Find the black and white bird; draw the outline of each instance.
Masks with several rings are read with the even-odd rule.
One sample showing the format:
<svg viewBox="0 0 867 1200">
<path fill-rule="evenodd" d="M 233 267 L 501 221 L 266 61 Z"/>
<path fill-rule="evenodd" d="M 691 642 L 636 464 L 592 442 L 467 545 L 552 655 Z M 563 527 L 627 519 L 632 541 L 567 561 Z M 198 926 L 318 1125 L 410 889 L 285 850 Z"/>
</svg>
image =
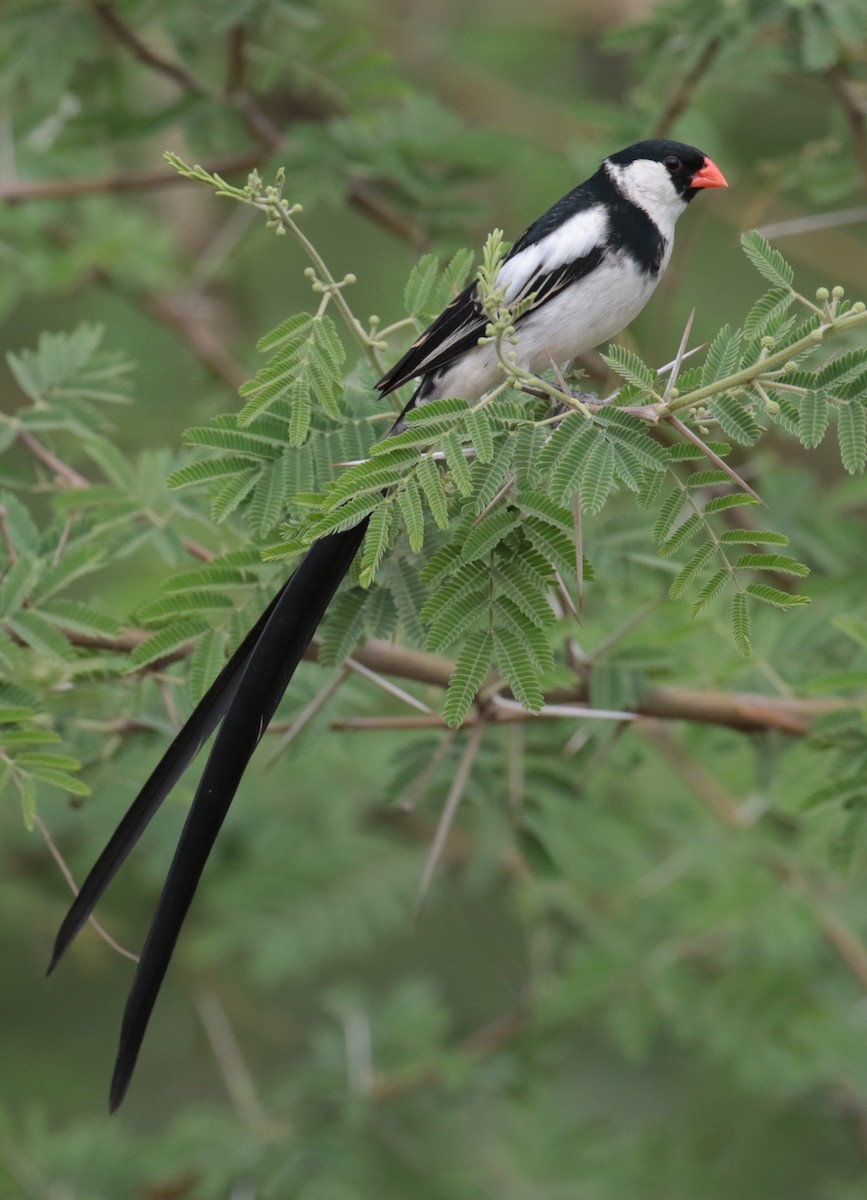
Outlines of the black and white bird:
<svg viewBox="0 0 867 1200">
<path fill-rule="evenodd" d="M 369 519 L 355 526 L 317 541 L 240 644 L 150 775 L 82 886 L 57 935 L 49 972 L 55 967 L 166 796 L 208 738 L 219 727 L 181 835 L 139 962 L 125 1010 L 110 1099 L 114 1111 L 125 1095 L 154 1004 L 185 917 L 210 852 L 247 765 L 339 585 L 362 543 Z M 643 141 L 608 157 L 593 176 L 567 194 L 525 231 L 504 260 L 498 278 L 510 303 L 532 295 L 532 303 L 516 324 L 518 364 L 533 372 L 567 361 L 614 336 L 644 308 L 670 259 L 676 222 L 699 189 L 727 186 L 720 170 L 701 150 L 670 140 Z M 382 396 L 421 376 L 420 384 L 401 415 L 417 405 L 452 395 L 475 401 L 503 378 L 492 344 L 478 344 L 488 324 L 473 283 L 458 295 L 377 385 Z"/>
</svg>

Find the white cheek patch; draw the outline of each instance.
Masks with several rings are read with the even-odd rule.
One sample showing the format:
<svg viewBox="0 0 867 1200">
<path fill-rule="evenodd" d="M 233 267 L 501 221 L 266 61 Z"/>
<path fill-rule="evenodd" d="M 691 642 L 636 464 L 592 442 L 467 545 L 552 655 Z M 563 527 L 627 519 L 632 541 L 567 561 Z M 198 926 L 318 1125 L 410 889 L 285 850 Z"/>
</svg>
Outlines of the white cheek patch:
<svg viewBox="0 0 867 1200">
<path fill-rule="evenodd" d="M 675 223 L 686 207 L 686 202 L 676 189 L 667 170 L 662 163 L 646 159 L 636 161 L 624 166 L 608 162 L 607 169 L 622 195 L 647 213 L 657 226 L 665 239 L 671 239 Z"/>
<path fill-rule="evenodd" d="M 608 222 L 605 209 L 601 205 L 577 213 L 538 242 L 525 248 L 504 264 L 499 272 L 497 284 L 506 287 L 506 300 L 511 301 L 521 294 L 534 277 L 547 274 L 569 263 L 586 256 L 604 241 L 607 234 Z"/>
</svg>

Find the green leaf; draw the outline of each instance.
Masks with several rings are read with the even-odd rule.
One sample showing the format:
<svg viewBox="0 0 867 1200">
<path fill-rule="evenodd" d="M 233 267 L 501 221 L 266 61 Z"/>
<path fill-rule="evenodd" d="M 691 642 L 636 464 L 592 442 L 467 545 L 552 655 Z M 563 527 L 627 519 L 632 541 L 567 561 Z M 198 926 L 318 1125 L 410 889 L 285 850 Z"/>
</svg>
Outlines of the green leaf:
<svg viewBox="0 0 867 1200">
<path fill-rule="evenodd" d="M 407 532 L 411 548 L 415 552 L 421 551 L 424 540 L 424 518 L 420 491 L 418 485 L 414 479 L 407 479 L 401 486 L 397 493 L 397 501 Z"/>
<path fill-rule="evenodd" d="M 700 514 L 694 513 L 673 531 L 667 540 L 658 547 L 658 554 L 664 558 L 670 558 L 683 546 L 701 531 L 704 527 L 704 523 Z"/>
<path fill-rule="evenodd" d="M 472 477 L 475 494 L 473 508 L 475 515 L 480 515 L 492 502 L 509 477 L 509 470 L 515 450 L 515 439 L 511 436 L 500 441 L 492 460 L 488 463 L 477 462 L 472 471 Z"/>
<path fill-rule="evenodd" d="M 754 417 L 748 410 L 740 395 L 725 395 L 709 402 L 708 407 L 710 413 L 717 421 L 720 427 L 729 437 L 743 445 L 753 445 L 759 438 L 761 430 Z"/>
<path fill-rule="evenodd" d="M 581 507 L 585 513 L 592 516 L 601 510 L 614 482 L 615 459 L 612 447 L 606 440 L 598 439 L 592 448 L 585 461 L 581 479 Z"/>
<path fill-rule="evenodd" d="M 654 371 L 649 367 L 633 352 L 617 344 L 613 344 L 601 356 L 610 368 L 628 382 L 643 390 L 652 391 L 656 383 L 656 376 Z"/>
<path fill-rule="evenodd" d="M 735 372 L 739 362 L 741 334 L 740 330 L 734 330 L 726 324 L 717 334 L 708 350 L 702 370 L 701 385 L 711 384 Z"/>
<path fill-rule="evenodd" d="M 658 545 L 668 540 L 675 525 L 683 511 L 686 501 L 683 491 L 679 488 L 675 488 L 666 498 L 662 505 L 652 528 L 652 538 Z"/>
<path fill-rule="evenodd" d="M 76 652 L 65 637 L 51 624 L 32 609 L 21 609 L 15 613 L 8 615 L 5 619 L 6 624 L 12 632 L 33 649 L 54 659 L 67 663 L 75 659 Z"/>
<path fill-rule="evenodd" d="M 488 413 L 483 409 L 469 409 L 466 415 L 466 428 L 471 442 L 476 452 L 476 457 L 479 462 L 486 464 L 491 463 L 494 455 L 494 444 L 490 419 Z"/>
<path fill-rule="evenodd" d="M 770 570 L 801 577 L 810 574 L 810 568 L 791 557 L 785 555 L 752 553 L 742 555 L 735 564 L 739 568 Z"/>
<path fill-rule="evenodd" d="M 497 508 L 473 525 L 462 546 L 461 555 L 463 561 L 467 562 L 487 556 L 516 526 L 520 519 L 519 513 L 505 505 Z"/>
<path fill-rule="evenodd" d="M 473 701 L 491 666 L 494 643 L 491 633 L 486 630 L 478 630 L 469 635 L 460 650 L 450 679 L 443 709 L 443 718 L 450 727 L 455 728 L 461 725 L 470 711 Z"/>
<path fill-rule="evenodd" d="M 730 618 L 732 632 L 736 647 L 742 656 L 748 657 L 752 654 L 750 617 L 747 597 L 744 592 L 736 592 L 732 599 Z"/>
<path fill-rule="evenodd" d="M 771 289 L 755 303 L 746 318 L 743 326 L 744 334 L 747 338 L 761 337 L 774 319 L 786 311 L 793 301 L 794 296 L 790 288 L 779 286 Z"/>
<path fill-rule="evenodd" d="M 395 512 L 393 503 L 385 502 L 375 509 L 370 518 L 362 549 L 359 573 L 359 581 L 363 587 L 368 588 L 372 583 L 377 570 L 389 546 L 394 524 Z"/>
<path fill-rule="evenodd" d="M 436 462 L 428 456 L 423 456 L 418 461 L 416 469 L 416 478 L 424 495 L 436 525 L 441 529 L 447 529 L 449 522 L 448 503 L 440 472 Z"/>
<path fill-rule="evenodd" d="M 715 546 L 711 540 L 701 546 L 681 569 L 669 589 L 669 593 L 672 598 L 678 598 L 691 588 L 697 578 L 714 556 Z"/>
<path fill-rule="evenodd" d="M 439 273 L 439 262 L 435 254 L 425 254 L 411 270 L 404 292 L 404 302 L 407 313 L 414 317 L 419 317 L 425 311 L 428 300 Z"/>
<path fill-rule="evenodd" d="M 789 538 L 780 532 L 764 530 L 729 529 L 719 535 L 720 542 L 726 544 L 765 544 L 783 546 L 789 545 Z"/>
<path fill-rule="evenodd" d="M 750 583 L 744 590 L 749 595 L 763 602 L 772 606 L 785 609 L 810 603 L 810 598 L 802 595 L 793 595 L 762 583 Z"/>
<path fill-rule="evenodd" d="M 706 515 L 729 510 L 733 508 L 758 505 L 759 501 L 753 496 L 747 493 L 739 492 L 713 497 L 706 502 L 703 510 Z"/>
<path fill-rule="evenodd" d="M 448 466 L 460 494 L 464 496 L 472 495 L 473 487 L 471 473 L 464 452 L 462 444 L 455 432 L 450 432 L 443 440 L 443 448 Z"/>
<path fill-rule="evenodd" d="M 755 268 L 767 279 L 778 287 L 790 289 L 794 278 L 794 271 L 779 252 L 771 247 L 766 239 L 757 229 L 741 235 L 741 244 L 746 255 Z"/>
<path fill-rule="evenodd" d="M 544 698 L 539 684 L 538 671 L 526 646 L 514 632 L 503 630 L 494 632 L 495 653 L 497 664 L 501 673 L 508 683 L 517 700 L 526 708 L 536 712 L 544 706 Z"/>
<path fill-rule="evenodd" d="M 359 587 L 354 587 L 341 592 L 331 606 L 323 630 L 323 638 L 319 654 L 319 661 L 324 666 L 339 666 L 350 656 L 361 640 L 364 629 L 364 610 L 371 593 Z"/>
<path fill-rule="evenodd" d="M 824 394 L 818 391 L 810 390 L 802 397 L 799 410 L 799 437 L 802 444 L 808 448 L 814 448 L 820 444 L 825 434 L 829 417 L 829 404 Z"/>
<path fill-rule="evenodd" d="M 129 656 L 130 669 L 134 670 L 173 655 L 185 648 L 201 634 L 209 631 L 210 627 L 206 621 L 200 618 L 187 618 L 172 624 L 161 630 L 136 647 Z"/>
<path fill-rule="evenodd" d="M 863 472 L 867 458 L 867 419 L 863 405 L 854 400 L 839 406 L 837 422 L 838 438 L 843 466 L 851 474 L 859 474 Z"/>
<path fill-rule="evenodd" d="M 728 568 L 722 567 L 707 581 L 699 593 L 690 610 L 693 616 L 699 615 L 719 594 L 731 576 Z"/>
</svg>

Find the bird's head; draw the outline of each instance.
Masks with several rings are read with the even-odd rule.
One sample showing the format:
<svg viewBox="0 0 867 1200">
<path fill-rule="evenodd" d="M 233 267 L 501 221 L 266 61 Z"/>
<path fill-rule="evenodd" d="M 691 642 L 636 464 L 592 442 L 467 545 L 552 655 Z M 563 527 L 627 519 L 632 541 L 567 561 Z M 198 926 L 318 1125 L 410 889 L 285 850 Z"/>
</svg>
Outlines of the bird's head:
<svg viewBox="0 0 867 1200">
<path fill-rule="evenodd" d="M 673 223 L 699 190 L 709 187 L 726 187 L 727 183 L 721 171 L 707 155 L 693 146 L 667 139 L 658 139 L 639 142 L 606 158 L 602 168 L 624 196 L 642 208 L 663 228 Z"/>
</svg>

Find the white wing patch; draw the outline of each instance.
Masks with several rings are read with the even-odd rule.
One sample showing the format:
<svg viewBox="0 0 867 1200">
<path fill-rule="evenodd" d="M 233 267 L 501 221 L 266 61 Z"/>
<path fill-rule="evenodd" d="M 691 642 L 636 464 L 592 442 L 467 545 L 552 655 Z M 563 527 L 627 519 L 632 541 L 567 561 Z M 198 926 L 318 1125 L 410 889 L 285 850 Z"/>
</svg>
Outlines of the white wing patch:
<svg viewBox="0 0 867 1200">
<path fill-rule="evenodd" d="M 604 207 L 600 205 L 577 213 L 539 241 L 527 247 L 503 264 L 497 279 L 499 286 L 506 285 L 506 300 L 512 301 L 527 289 L 527 285 L 537 276 L 547 274 L 571 262 L 586 256 L 606 238 L 608 221 Z"/>
</svg>

